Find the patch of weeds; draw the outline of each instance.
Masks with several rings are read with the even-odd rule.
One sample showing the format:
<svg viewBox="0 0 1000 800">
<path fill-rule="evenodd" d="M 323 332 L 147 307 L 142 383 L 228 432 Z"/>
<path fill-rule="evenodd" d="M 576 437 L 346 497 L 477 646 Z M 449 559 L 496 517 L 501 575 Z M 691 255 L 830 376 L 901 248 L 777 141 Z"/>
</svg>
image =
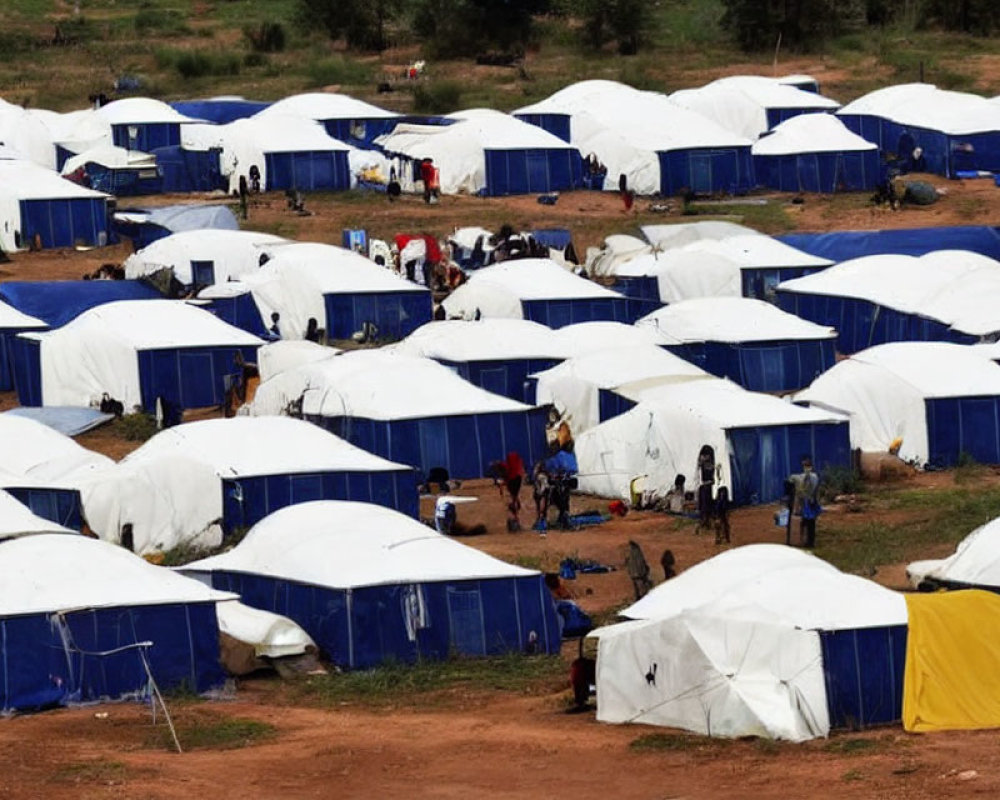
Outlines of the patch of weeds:
<svg viewBox="0 0 1000 800">
<path fill-rule="evenodd" d="M 545 571 L 545 567 L 544 562 L 541 556 L 525 554 L 519 554 L 514 556 L 513 563 L 518 566 L 528 569 L 540 571 Z"/>
<path fill-rule="evenodd" d="M 181 746 L 185 751 L 196 750 L 230 750 L 251 746 L 274 737 L 278 730 L 272 725 L 261 721 L 243 718 L 221 718 L 200 714 L 195 717 L 185 720 L 175 720 L 175 727 Z M 146 739 L 147 747 L 174 750 L 174 743 L 169 729 L 166 725 L 159 727 Z"/>
<path fill-rule="evenodd" d="M 458 110 L 462 103 L 462 85 L 455 81 L 438 81 L 420 84 L 415 87 L 413 92 L 414 102 L 414 110 L 419 113 L 442 114 Z"/>
<path fill-rule="evenodd" d="M 878 749 L 881 743 L 879 739 L 865 738 L 840 738 L 831 740 L 822 748 L 826 752 L 844 755 L 857 754 L 865 754 L 870 753 Z"/>
<path fill-rule="evenodd" d="M 150 414 L 143 412 L 139 412 L 125 415 L 113 423 L 115 432 L 123 438 L 129 441 L 146 441 L 158 432 L 156 419 Z"/>
<path fill-rule="evenodd" d="M 77 762 L 59 766 L 50 773 L 49 781 L 59 783 L 97 783 L 101 784 L 120 783 L 127 777 L 129 770 L 127 765 L 121 762 L 99 759 L 91 761 Z"/>
<path fill-rule="evenodd" d="M 857 494 L 863 492 L 864 488 L 860 473 L 856 470 L 848 467 L 828 466 L 821 470 L 821 482 L 819 488 L 820 502 L 829 502 L 839 495 L 850 494 Z"/>
<path fill-rule="evenodd" d="M 187 25 L 184 16 L 176 9 L 160 8 L 146 3 L 136 14 L 134 21 L 134 26 L 137 34 L 144 36 L 154 35 L 169 37 L 189 35 L 191 31 Z"/>
<path fill-rule="evenodd" d="M 492 690 L 530 694 L 555 691 L 564 688 L 566 681 L 565 663 L 559 657 L 535 656 L 514 652 L 505 655 L 477 658 L 454 657 L 439 661 L 423 660 L 414 664 L 388 663 L 372 669 L 309 677 L 294 687 L 293 695 L 299 702 L 329 705 L 352 703 L 379 705 L 401 702 L 412 702 L 419 696 L 447 690 Z"/>
<path fill-rule="evenodd" d="M 846 782 L 855 782 L 864 780 L 866 775 L 860 770 L 856 769 L 852 769 L 845 772 L 841 777 L 842 780 Z"/>
<path fill-rule="evenodd" d="M 305 67 L 308 86 L 312 88 L 342 84 L 366 84 L 371 82 L 371 68 L 366 64 L 339 56 L 311 61 Z"/>
<path fill-rule="evenodd" d="M 670 733 L 653 733 L 639 736 L 630 743 L 630 749 L 640 751 L 659 751 L 686 752 L 703 750 L 707 749 L 716 750 L 730 745 L 732 740 L 701 736 L 694 734 Z"/>
</svg>

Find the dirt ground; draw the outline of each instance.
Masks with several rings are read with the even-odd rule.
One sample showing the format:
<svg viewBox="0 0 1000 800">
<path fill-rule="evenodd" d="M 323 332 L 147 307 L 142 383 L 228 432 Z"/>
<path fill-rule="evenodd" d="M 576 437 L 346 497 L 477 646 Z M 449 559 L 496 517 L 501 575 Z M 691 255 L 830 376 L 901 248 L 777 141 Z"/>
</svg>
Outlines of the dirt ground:
<svg viewBox="0 0 1000 800">
<path fill-rule="evenodd" d="M 63 710 L 4 720 L 0 726 L 0 798 L 268 798 L 345 797 L 466 798 L 470 797 L 771 798 L 841 797 L 926 798 L 1000 795 L 1000 739 L 996 732 L 908 735 L 893 727 L 799 745 L 749 741 L 715 743 L 691 736 L 689 745 L 658 751 L 638 751 L 629 744 L 655 728 L 599 725 L 592 713 L 568 715 L 565 688 L 534 695 L 479 690 L 380 709 L 353 704 L 320 709 L 291 702 L 281 681 L 271 676 L 240 680 L 234 699 L 205 704 L 177 703 L 177 719 L 199 714 L 264 721 L 277 728 L 273 737 L 249 747 L 175 754 L 145 745 L 153 726 L 148 709 L 131 703 Z M 333 196 L 308 199 L 313 217 L 292 217 L 281 196 L 264 196 L 252 209 L 248 226 L 320 241 L 338 242 L 342 227 L 364 226 L 380 237 L 413 225 L 442 235 L 457 225 L 506 219 L 521 227 L 569 226 L 581 251 L 610 232 L 627 232 L 643 221 L 690 221 L 676 214 L 624 216 L 617 197 L 593 193 L 565 194 L 555 207 L 539 206 L 533 198 L 493 199 L 447 198 L 435 208 L 408 198 L 396 206 L 376 200 L 348 201 Z M 630 601 L 631 585 L 621 566 L 628 540 L 640 542 L 659 579 L 659 553 L 669 547 L 682 570 L 719 551 L 710 536 L 696 536 L 691 522 L 644 511 L 576 532 L 505 533 L 503 503 L 490 481 L 468 481 L 456 493 L 478 498 L 458 508 L 461 522 L 486 525 L 487 533 L 462 540 L 502 559 L 551 570 L 567 555 L 619 567 L 608 574 L 582 575 L 570 586 L 582 608 L 605 619 Z M 893 213 L 870 209 L 862 198 L 806 196 L 802 204 L 782 206 L 798 230 L 865 229 L 997 222 L 1000 191 L 989 181 L 948 182 L 930 178 L 948 192 L 936 206 Z M 74 279 L 108 261 L 121 262 L 127 246 L 85 252 L 59 251 L 19 254 L 0 266 L 0 280 Z M 770 506 L 738 510 L 732 515 L 733 544 L 783 541 Z M 104 427 L 78 438 L 83 445 L 120 459 L 137 446 Z M 905 588 L 904 564 L 882 567 L 874 578 L 893 588 Z M 938 473 L 911 479 L 928 491 L 951 483 L 951 476 Z M 573 511 L 606 510 L 606 501 L 574 496 Z M 833 505 L 826 520 L 871 522 L 871 515 L 850 515 Z M 0 394 L 0 410 L 17 404 L 13 393 Z M 531 522 L 530 499 L 525 491 L 524 522 Z M 430 498 L 422 507 L 424 517 L 433 514 Z M 178 198 L 153 198 L 150 203 L 172 202 Z"/>
</svg>

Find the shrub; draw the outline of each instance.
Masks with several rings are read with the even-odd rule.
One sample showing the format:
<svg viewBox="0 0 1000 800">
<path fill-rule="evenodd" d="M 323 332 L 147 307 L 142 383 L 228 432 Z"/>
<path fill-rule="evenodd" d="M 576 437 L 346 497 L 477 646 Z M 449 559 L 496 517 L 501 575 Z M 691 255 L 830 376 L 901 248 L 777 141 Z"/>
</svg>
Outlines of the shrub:
<svg viewBox="0 0 1000 800">
<path fill-rule="evenodd" d="M 190 34 L 191 30 L 187 25 L 183 16 L 177 10 L 159 8 L 147 4 L 139 9 L 134 20 L 134 26 L 137 33 L 143 35 L 180 36 Z"/>
<path fill-rule="evenodd" d="M 341 57 L 334 57 L 310 62 L 306 67 L 308 82 L 311 87 L 319 87 L 334 84 L 363 84 L 371 81 L 371 70 L 367 65 Z"/>
<path fill-rule="evenodd" d="M 456 82 L 450 81 L 441 81 L 441 82 L 421 84 L 414 88 L 414 110 L 420 113 L 443 114 L 458 110 L 461 106 L 462 86 Z"/>
<path fill-rule="evenodd" d="M 255 26 L 248 26 L 243 29 L 244 36 L 248 42 L 253 52 L 260 53 L 271 53 L 284 51 L 286 44 L 286 35 L 285 30 L 281 23 L 273 22 L 265 22 Z"/>
</svg>

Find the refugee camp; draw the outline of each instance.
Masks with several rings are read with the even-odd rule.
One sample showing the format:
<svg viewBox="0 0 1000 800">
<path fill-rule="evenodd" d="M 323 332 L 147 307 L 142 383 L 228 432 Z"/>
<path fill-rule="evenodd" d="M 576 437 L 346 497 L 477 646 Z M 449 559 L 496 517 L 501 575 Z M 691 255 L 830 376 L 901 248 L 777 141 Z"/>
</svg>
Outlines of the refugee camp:
<svg viewBox="0 0 1000 800">
<path fill-rule="evenodd" d="M 868 799 L 1000 797 L 1000 8 L 986 0 L 761 3 L 750 0 L 376 0 L 4 0 L 0 23 L 0 799 L 543 798 Z"/>
</svg>

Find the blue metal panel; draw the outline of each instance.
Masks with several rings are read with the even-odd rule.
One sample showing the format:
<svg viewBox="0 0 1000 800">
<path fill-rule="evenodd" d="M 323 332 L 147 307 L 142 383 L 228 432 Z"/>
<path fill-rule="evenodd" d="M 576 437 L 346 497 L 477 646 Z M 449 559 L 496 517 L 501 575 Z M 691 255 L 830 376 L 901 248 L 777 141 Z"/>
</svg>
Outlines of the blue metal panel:
<svg viewBox="0 0 1000 800">
<path fill-rule="evenodd" d="M 347 152 L 314 151 L 316 152 L 265 153 L 266 175 L 266 189 L 270 191 L 292 189 L 304 191 L 331 191 L 346 190 L 350 188 L 350 173 Z"/>
<path fill-rule="evenodd" d="M 515 114 L 516 118 L 541 128 L 554 135 L 566 142 L 571 142 L 571 116 L 567 114 L 547 113 L 549 114 Z"/>
<path fill-rule="evenodd" d="M 763 156 L 755 156 L 753 160 L 756 178 L 758 185 L 782 191 L 828 193 L 846 191 L 870 191 L 881 181 L 880 155 L 877 150 L 857 152 L 833 152 Z"/>
<path fill-rule="evenodd" d="M 884 254 L 901 254 L 917 256 L 941 249 L 967 250 L 1000 260 L 1000 233 L 996 228 L 987 226 L 955 226 L 951 227 L 868 231 L 844 231 L 820 234 L 787 234 L 776 237 L 781 241 L 813 255 L 838 262 L 869 255 Z"/>
<path fill-rule="evenodd" d="M 743 147 L 685 150 L 658 152 L 661 174 L 660 192 L 665 195 L 675 195 L 686 189 L 702 193 L 722 192 L 732 194 L 742 194 L 754 186 L 753 163 L 749 146 Z"/>
<path fill-rule="evenodd" d="M 40 341 L 18 336 L 9 341 L 12 363 L 12 372 L 20 406 L 42 406 L 41 368 L 40 361 Z"/>
<path fill-rule="evenodd" d="M 980 397 L 962 397 L 925 399 L 930 464 L 939 467 L 950 467 L 958 463 L 961 457 L 970 457 L 981 463 L 990 464 L 1000 463 L 1000 398 L 993 396 Z"/>
<path fill-rule="evenodd" d="M 238 351 L 248 363 L 256 363 L 256 346 L 228 346 L 224 347 L 198 347 L 139 351 L 138 356 L 140 388 L 143 407 L 150 412 L 155 411 L 157 397 L 161 397 L 181 409 L 210 407 L 220 405 L 224 402 L 226 377 L 236 373 L 235 356 Z"/>
<path fill-rule="evenodd" d="M 244 100 L 194 100 L 173 102 L 169 105 L 180 113 L 191 118 L 219 124 L 226 124 L 235 120 L 248 118 L 269 107 L 270 103 Z"/>
<path fill-rule="evenodd" d="M 380 341 L 397 341 L 404 338 L 415 329 L 431 320 L 433 302 L 429 291 L 416 292 L 405 291 L 401 292 L 324 294 L 326 314 L 325 326 L 330 339 L 348 339 L 356 332 L 360 331 L 365 322 L 373 322 L 377 327 L 377 335 Z"/>
<path fill-rule="evenodd" d="M 616 321 L 630 324 L 628 299 L 623 297 L 617 298 L 583 299 L 565 299 L 522 301 L 523 318 L 546 325 L 553 329 L 580 322 L 597 321 Z"/>
<path fill-rule="evenodd" d="M 232 297 L 214 298 L 201 308 L 212 313 L 229 324 L 260 337 L 265 337 L 268 333 L 251 292 Z"/>
<path fill-rule="evenodd" d="M 73 530 L 79 531 L 82 526 L 82 514 L 80 492 L 76 489 L 37 486 L 25 487 L 10 486 L 3 489 L 29 508 L 35 515 Z"/>
<path fill-rule="evenodd" d="M 102 304 L 122 300 L 149 299 L 162 299 L 162 295 L 147 283 L 138 280 L 98 281 L 71 280 L 67 281 L 13 281 L 0 284 L 0 299 L 24 313 L 42 320 L 54 328 L 61 327 L 85 311 Z"/>
<path fill-rule="evenodd" d="M 902 692 L 906 656 L 907 626 L 901 625 L 874 628 L 819 632 L 831 727 L 856 730 L 887 723 L 898 722 L 902 715 Z"/>
<path fill-rule="evenodd" d="M 78 197 L 66 199 L 20 200 L 21 224 L 21 241 L 24 246 L 34 242 L 37 235 L 43 248 L 72 247 L 78 244 L 89 246 L 102 246 L 108 243 L 108 225 L 107 200 L 102 197 Z"/>
<path fill-rule="evenodd" d="M 181 145 L 180 123 L 134 123 L 130 124 L 118 124 L 112 125 L 113 142 L 116 146 L 131 150 L 136 150 L 148 153 L 160 148 Z M 134 128 L 135 136 L 130 135 L 130 128 Z"/>
<path fill-rule="evenodd" d="M 187 150 L 179 146 L 158 148 L 152 154 L 156 156 L 157 166 L 161 174 L 161 187 L 163 192 L 206 192 L 226 188 L 226 180 L 222 177 L 220 165 L 221 149 L 212 149 L 205 151 Z"/>
</svg>

